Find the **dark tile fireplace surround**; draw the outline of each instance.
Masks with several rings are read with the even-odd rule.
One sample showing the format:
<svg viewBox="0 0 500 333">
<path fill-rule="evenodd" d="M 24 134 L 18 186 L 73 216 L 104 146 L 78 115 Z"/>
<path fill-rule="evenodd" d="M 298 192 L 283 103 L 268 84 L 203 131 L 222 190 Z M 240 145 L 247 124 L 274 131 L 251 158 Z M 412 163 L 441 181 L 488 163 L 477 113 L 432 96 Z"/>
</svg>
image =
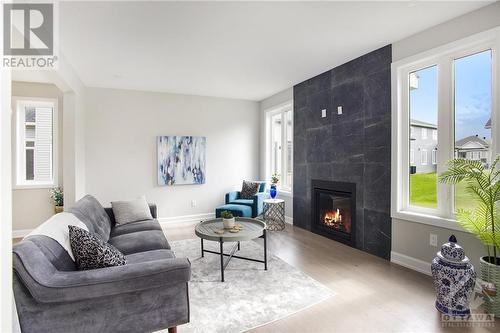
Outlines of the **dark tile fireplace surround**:
<svg viewBox="0 0 500 333">
<path fill-rule="evenodd" d="M 331 238 L 375 255 L 389 259 L 391 247 L 390 191 L 391 169 L 391 90 L 390 67 L 392 57 L 390 44 L 294 86 L 294 184 L 293 197 L 294 225 Z M 337 114 L 337 106 L 342 106 L 343 111 L 341 115 Z M 327 208 L 317 210 L 316 205 L 321 203 Z M 323 108 L 327 110 L 326 117 L 321 116 Z"/>
</svg>

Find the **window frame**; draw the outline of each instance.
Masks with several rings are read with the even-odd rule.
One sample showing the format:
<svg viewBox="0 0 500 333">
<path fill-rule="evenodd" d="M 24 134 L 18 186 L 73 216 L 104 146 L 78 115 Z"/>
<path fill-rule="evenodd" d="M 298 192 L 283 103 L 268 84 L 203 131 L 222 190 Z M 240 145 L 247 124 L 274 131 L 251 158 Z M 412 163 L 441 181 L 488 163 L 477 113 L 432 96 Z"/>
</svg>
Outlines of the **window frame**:
<svg viewBox="0 0 500 333">
<path fill-rule="evenodd" d="M 435 147 L 431 152 L 431 164 L 433 165 L 437 165 L 437 150 Z"/>
<path fill-rule="evenodd" d="M 492 124 L 491 128 L 492 142 L 491 148 L 492 156 L 497 156 L 499 146 L 498 141 L 500 137 L 499 128 L 500 121 L 498 83 L 499 85 L 500 55 L 500 28 L 495 28 L 392 63 L 391 68 L 392 96 L 392 145 L 391 214 L 392 218 L 443 227 L 456 230 L 463 230 L 455 221 L 454 200 L 454 186 L 437 183 L 438 208 L 413 207 L 409 203 L 409 127 L 409 73 L 424 68 L 437 65 L 438 127 L 438 140 L 440 148 L 437 152 L 437 174 L 447 170 L 443 162 L 454 158 L 455 123 L 454 100 L 454 79 L 453 60 L 490 49 L 492 53 L 492 107 L 491 114 Z"/>
<path fill-rule="evenodd" d="M 272 108 L 265 110 L 266 132 L 266 143 L 265 147 L 266 165 L 265 173 L 266 179 L 270 179 L 273 172 L 271 169 L 272 167 L 272 148 L 271 150 L 272 137 L 271 118 L 277 114 L 281 114 L 282 123 L 281 132 L 281 164 L 280 181 L 278 185 L 279 193 L 289 196 L 291 196 L 293 192 L 293 154 L 294 144 L 293 140 L 294 124 L 293 101 L 288 101 Z M 288 132 L 286 124 L 286 112 L 291 112 L 291 116 L 292 122 L 291 127 L 292 147 L 291 145 L 292 177 L 291 184 L 284 183 L 285 178 L 284 176 L 288 167 L 287 150 L 287 136 Z"/>
<path fill-rule="evenodd" d="M 13 146 L 14 167 L 12 168 L 13 178 L 13 189 L 39 189 L 50 188 L 58 186 L 58 123 L 58 98 L 29 97 L 19 96 L 13 96 L 12 99 L 14 139 Z M 53 107 L 52 122 L 52 181 L 38 181 L 25 179 L 25 165 L 23 165 L 24 159 L 20 152 L 25 153 L 25 137 L 21 137 L 23 132 L 22 127 L 26 123 L 21 118 L 21 112 L 19 108 L 21 104 L 32 104 L 41 107 Z"/>
</svg>

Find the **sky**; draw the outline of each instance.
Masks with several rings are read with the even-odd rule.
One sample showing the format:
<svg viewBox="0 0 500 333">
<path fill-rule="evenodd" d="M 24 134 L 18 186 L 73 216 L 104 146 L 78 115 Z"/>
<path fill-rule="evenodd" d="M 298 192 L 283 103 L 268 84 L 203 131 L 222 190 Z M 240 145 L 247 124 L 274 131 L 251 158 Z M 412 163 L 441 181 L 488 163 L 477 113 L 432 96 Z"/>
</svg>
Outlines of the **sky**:
<svg viewBox="0 0 500 333">
<path fill-rule="evenodd" d="M 455 86 L 455 139 L 458 140 L 471 135 L 477 135 L 491 139 L 491 130 L 483 128 L 490 118 L 492 105 L 491 84 L 491 49 L 483 52 L 455 60 L 454 64 Z M 419 88 L 411 91 L 410 96 L 410 118 L 436 124 L 437 124 L 437 66 L 434 66 L 417 71 L 419 79 Z"/>
</svg>

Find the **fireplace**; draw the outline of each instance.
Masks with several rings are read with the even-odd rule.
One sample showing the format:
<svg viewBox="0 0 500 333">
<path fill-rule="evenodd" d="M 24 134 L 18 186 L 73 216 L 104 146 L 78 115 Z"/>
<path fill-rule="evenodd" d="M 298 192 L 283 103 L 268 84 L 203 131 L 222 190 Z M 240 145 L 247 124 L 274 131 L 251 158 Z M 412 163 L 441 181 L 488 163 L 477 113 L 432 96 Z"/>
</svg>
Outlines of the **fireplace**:
<svg viewBox="0 0 500 333">
<path fill-rule="evenodd" d="M 355 226 L 356 220 L 355 216 L 356 208 L 356 184 L 352 183 L 317 180 L 312 180 L 312 221 L 312 231 L 348 245 L 355 247 Z"/>
</svg>

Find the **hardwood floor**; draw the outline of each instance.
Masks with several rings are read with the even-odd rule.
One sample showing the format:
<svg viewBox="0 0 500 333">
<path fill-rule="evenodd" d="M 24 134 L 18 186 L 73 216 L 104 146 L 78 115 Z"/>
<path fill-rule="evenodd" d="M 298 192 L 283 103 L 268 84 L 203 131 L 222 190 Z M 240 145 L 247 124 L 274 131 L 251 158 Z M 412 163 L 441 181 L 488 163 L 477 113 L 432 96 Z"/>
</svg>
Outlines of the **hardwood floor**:
<svg viewBox="0 0 500 333">
<path fill-rule="evenodd" d="M 307 231 L 287 225 L 283 232 L 270 232 L 268 241 L 269 251 L 328 287 L 337 294 L 325 301 L 285 318 L 252 330 L 251 332 L 404 332 L 500 332 L 500 321 L 496 320 L 493 327 L 463 327 L 443 328 L 440 316 L 434 307 L 435 296 L 431 278 L 423 274 L 413 271 Z M 195 238 L 193 228 L 165 230 L 169 240 Z"/>
</svg>

